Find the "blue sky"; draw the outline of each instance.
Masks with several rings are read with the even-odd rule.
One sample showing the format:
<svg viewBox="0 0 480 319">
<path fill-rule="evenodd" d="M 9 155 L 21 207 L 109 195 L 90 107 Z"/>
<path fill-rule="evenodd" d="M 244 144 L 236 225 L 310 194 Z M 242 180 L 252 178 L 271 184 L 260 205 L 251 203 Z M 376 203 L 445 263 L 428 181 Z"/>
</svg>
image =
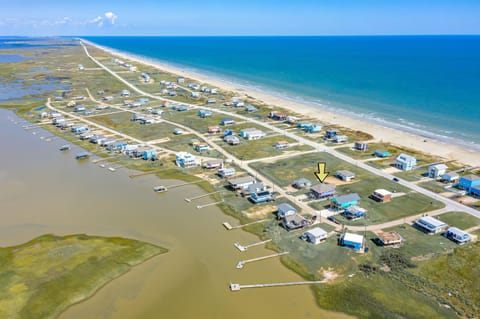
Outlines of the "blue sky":
<svg viewBox="0 0 480 319">
<path fill-rule="evenodd" d="M 0 35 L 328 35 L 403 34 L 480 34 L 480 0 L 294 0 L 290 1 L 272 0 L 111 0 L 56 1 L 52 0 L 7 0 L 2 3 L 0 13 Z"/>
</svg>

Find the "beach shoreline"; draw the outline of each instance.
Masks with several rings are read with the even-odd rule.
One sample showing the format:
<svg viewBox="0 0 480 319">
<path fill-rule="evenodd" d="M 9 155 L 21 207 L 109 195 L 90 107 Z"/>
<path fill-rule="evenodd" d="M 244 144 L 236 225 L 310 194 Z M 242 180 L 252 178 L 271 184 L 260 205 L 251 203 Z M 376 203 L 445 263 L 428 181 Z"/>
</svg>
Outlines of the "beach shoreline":
<svg viewBox="0 0 480 319">
<path fill-rule="evenodd" d="M 294 100 L 284 96 L 279 96 L 237 83 L 223 79 L 216 78 L 210 75 L 201 74 L 191 70 L 172 65 L 166 62 L 155 59 L 129 53 L 100 45 L 90 41 L 80 38 L 81 41 L 109 54 L 128 60 L 143 64 L 170 73 L 192 79 L 192 80 L 218 87 L 220 90 L 233 92 L 239 96 L 252 98 L 269 106 L 282 108 L 307 117 L 315 118 L 324 123 L 342 126 L 354 130 L 362 131 L 374 136 L 374 140 L 390 143 L 399 146 L 413 149 L 425 153 L 473 166 L 480 166 L 480 150 L 467 148 L 467 145 L 454 145 L 446 138 L 442 140 L 435 137 L 432 133 L 405 127 L 401 128 L 401 124 L 397 124 L 399 128 L 395 128 L 380 124 L 370 119 L 359 116 L 349 116 L 343 112 L 335 113 L 327 107 L 319 104 L 315 106 Z"/>
</svg>

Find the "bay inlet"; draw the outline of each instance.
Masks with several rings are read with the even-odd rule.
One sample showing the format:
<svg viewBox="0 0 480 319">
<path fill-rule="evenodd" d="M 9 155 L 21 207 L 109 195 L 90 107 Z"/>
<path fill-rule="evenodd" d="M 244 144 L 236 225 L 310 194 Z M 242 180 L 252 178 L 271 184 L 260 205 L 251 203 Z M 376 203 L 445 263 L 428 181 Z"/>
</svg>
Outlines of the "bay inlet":
<svg viewBox="0 0 480 319">
<path fill-rule="evenodd" d="M 0 245 L 5 246 L 19 244 L 46 233 L 61 235 L 77 233 L 134 238 L 169 248 L 169 253 L 152 259 L 105 286 L 91 299 L 73 306 L 61 315 L 61 319 L 78 318 L 255 318 L 345 318 L 346 316 L 325 311 L 317 307 L 310 289 L 305 286 L 284 287 L 256 290 L 244 290 L 234 293 L 230 292 L 228 285 L 232 281 L 244 284 L 295 281 L 303 280 L 299 276 L 285 268 L 277 258 L 253 264 L 240 271 L 235 268 L 237 261 L 273 253 L 261 247 L 256 247 L 242 253 L 233 246 L 234 242 L 250 243 L 258 240 L 255 236 L 240 230 L 226 231 L 221 223 L 227 221 L 233 225 L 237 222 L 213 206 L 197 210 L 193 204 L 184 201 L 184 197 L 202 194 L 203 190 L 193 185 L 177 188 L 163 194 L 155 194 L 151 187 L 158 184 L 174 184 L 178 181 L 159 180 L 152 176 L 130 179 L 131 170 L 122 169 L 113 173 L 90 162 L 76 161 L 73 155 L 80 150 L 75 146 L 68 152 L 57 151 L 66 142 L 58 138 L 48 143 L 38 137 L 52 134 L 40 129 L 25 131 L 20 123 L 24 121 L 9 111 L 0 110 L 0 135 L 8 138 L 0 139 L 1 148 L 9 151 L 10 156 L 3 156 L 0 172 L 0 200 L 2 204 L 0 234 Z M 197 203 L 209 202 L 207 197 Z M 14 117 L 17 125 L 8 119 Z"/>
</svg>

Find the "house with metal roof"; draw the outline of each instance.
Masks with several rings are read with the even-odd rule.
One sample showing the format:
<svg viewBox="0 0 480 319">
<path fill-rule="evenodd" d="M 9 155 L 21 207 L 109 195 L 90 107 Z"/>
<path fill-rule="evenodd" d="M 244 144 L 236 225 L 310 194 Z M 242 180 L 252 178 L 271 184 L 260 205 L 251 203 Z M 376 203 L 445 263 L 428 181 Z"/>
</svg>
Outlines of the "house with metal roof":
<svg viewBox="0 0 480 319">
<path fill-rule="evenodd" d="M 459 182 L 457 186 L 459 189 L 466 190 L 468 194 L 469 193 L 470 193 L 473 187 L 480 186 L 480 177 L 476 175 L 472 174 L 460 177 Z"/>
<path fill-rule="evenodd" d="M 257 140 L 262 138 L 266 136 L 266 134 L 262 131 L 258 129 L 254 128 L 245 128 L 247 129 L 243 129 L 239 132 L 239 136 L 240 136 L 248 140 Z"/>
<path fill-rule="evenodd" d="M 221 168 L 223 165 L 223 160 L 221 159 L 211 159 L 213 160 L 209 160 L 203 164 L 203 167 L 207 169 Z"/>
<path fill-rule="evenodd" d="M 252 193 L 249 198 L 254 204 L 258 204 L 270 202 L 274 200 L 272 193 L 267 190 L 264 190 L 266 191 Z"/>
<path fill-rule="evenodd" d="M 356 177 L 356 174 L 347 170 L 340 170 L 336 172 L 336 177 L 337 177 L 342 180 L 347 182 Z"/>
<path fill-rule="evenodd" d="M 287 203 L 282 203 L 277 206 L 277 217 L 278 219 L 283 218 L 286 216 L 295 214 L 297 211 L 294 207 Z"/>
<path fill-rule="evenodd" d="M 448 168 L 445 164 L 437 164 L 435 165 L 430 165 L 428 169 L 428 177 L 432 178 L 437 179 L 443 176 Z"/>
<path fill-rule="evenodd" d="M 429 216 L 424 216 L 417 220 L 415 223 L 416 226 L 424 231 L 429 234 L 436 234 L 444 231 L 448 226 L 447 224 L 433 217 Z"/>
<path fill-rule="evenodd" d="M 396 157 L 395 162 L 395 167 L 396 167 L 404 171 L 409 171 L 415 168 L 416 164 L 417 161 L 415 157 L 408 155 L 404 153 L 402 153 Z"/>
<path fill-rule="evenodd" d="M 339 132 L 339 130 L 334 128 L 330 128 L 325 131 L 325 136 L 328 138 L 332 138 L 338 134 Z"/>
<path fill-rule="evenodd" d="M 357 205 L 360 200 L 359 194 L 355 193 L 351 193 L 353 194 L 350 194 L 339 196 L 332 198 L 331 203 L 331 207 L 337 209 L 344 209 L 350 206 Z"/>
<path fill-rule="evenodd" d="M 296 229 L 305 227 L 311 224 L 309 221 L 299 214 L 297 213 L 293 213 L 295 214 L 287 215 L 281 219 L 281 225 L 288 231 Z"/>
<path fill-rule="evenodd" d="M 212 116 L 214 114 L 209 110 L 199 110 L 198 112 L 198 116 L 200 116 L 202 118 L 207 118 Z"/>
<path fill-rule="evenodd" d="M 288 148 L 289 146 L 289 142 L 284 140 L 280 141 L 276 141 L 274 145 L 275 149 L 281 149 Z"/>
<path fill-rule="evenodd" d="M 229 177 L 235 175 L 236 170 L 233 168 L 220 168 L 217 173 L 220 178 L 224 178 Z"/>
<path fill-rule="evenodd" d="M 241 193 L 242 196 L 246 196 L 255 193 L 259 193 L 267 190 L 267 188 L 263 183 L 259 182 L 255 182 L 242 190 Z"/>
<path fill-rule="evenodd" d="M 348 137 L 345 135 L 335 135 L 333 138 L 333 142 L 338 143 L 344 143 L 348 141 Z"/>
<path fill-rule="evenodd" d="M 200 164 L 199 160 L 193 155 L 187 152 L 180 152 L 176 154 L 176 165 L 180 167 L 187 168 L 197 166 Z"/>
<path fill-rule="evenodd" d="M 313 198 L 318 199 L 328 198 L 332 196 L 336 193 L 336 185 L 334 184 L 327 184 L 322 183 L 315 185 L 310 188 L 310 193 Z"/>
<path fill-rule="evenodd" d="M 371 196 L 371 198 L 378 202 L 382 202 L 382 203 L 390 201 L 392 197 L 392 193 L 384 189 L 376 189 Z"/>
<path fill-rule="evenodd" d="M 238 137 L 233 135 L 228 135 L 223 138 L 226 143 L 230 145 L 236 145 L 240 144 L 240 141 Z"/>
<path fill-rule="evenodd" d="M 230 179 L 228 182 L 230 187 L 235 190 L 248 188 L 247 187 L 252 184 L 256 183 L 256 181 L 253 177 L 249 176 L 243 176 L 245 177 L 241 177 Z"/>
<path fill-rule="evenodd" d="M 340 241 L 340 245 L 347 247 L 352 248 L 356 251 L 360 251 L 364 248 L 365 244 L 365 240 L 364 236 L 357 234 L 349 233 L 345 233 L 341 236 Z"/>
<path fill-rule="evenodd" d="M 247 105 L 244 110 L 247 112 L 257 112 L 258 110 L 255 106 L 251 105 Z"/>
<path fill-rule="evenodd" d="M 306 236 L 307 241 L 315 245 L 316 245 L 328 238 L 328 234 L 326 231 L 319 227 L 314 227 L 316 228 L 311 229 L 304 233 L 305 238 Z"/>
<path fill-rule="evenodd" d="M 367 214 L 367 210 L 363 208 L 356 205 L 353 205 L 348 207 L 344 210 L 343 215 L 348 219 L 355 220 L 366 216 Z"/>
<path fill-rule="evenodd" d="M 220 123 L 220 124 L 224 126 L 231 125 L 235 124 L 235 121 L 233 119 L 229 118 L 225 118 L 221 120 Z"/>
<path fill-rule="evenodd" d="M 471 235 L 464 231 L 458 228 L 454 227 L 449 227 L 445 233 L 444 236 L 454 241 L 459 244 L 464 244 L 472 240 Z"/>
<path fill-rule="evenodd" d="M 362 142 L 355 142 L 354 147 L 354 149 L 364 151 L 368 149 L 368 143 Z"/>
<path fill-rule="evenodd" d="M 458 181 L 460 177 L 458 173 L 454 172 L 446 172 L 446 173 L 442 175 L 442 181 L 445 183 L 453 183 Z"/>
<path fill-rule="evenodd" d="M 376 149 L 374 152 L 374 154 L 376 157 L 385 158 L 390 156 L 390 153 L 387 151 L 379 149 Z"/>
<path fill-rule="evenodd" d="M 292 185 L 294 188 L 299 189 L 309 188 L 311 186 L 311 182 L 307 179 L 305 178 L 301 178 L 294 181 L 294 183 Z"/>
<path fill-rule="evenodd" d="M 305 132 L 310 133 L 317 133 L 321 131 L 323 125 L 316 123 L 313 124 L 307 125 L 303 127 L 305 131 Z"/>
</svg>

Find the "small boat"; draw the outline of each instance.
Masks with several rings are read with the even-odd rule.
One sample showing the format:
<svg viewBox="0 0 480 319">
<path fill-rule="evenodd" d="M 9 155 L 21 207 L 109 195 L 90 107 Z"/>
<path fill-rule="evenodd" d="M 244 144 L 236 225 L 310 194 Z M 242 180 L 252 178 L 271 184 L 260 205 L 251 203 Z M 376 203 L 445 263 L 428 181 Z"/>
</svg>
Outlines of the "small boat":
<svg viewBox="0 0 480 319">
<path fill-rule="evenodd" d="M 85 159 L 89 158 L 90 154 L 86 152 L 82 152 L 84 153 L 80 153 L 76 155 L 76 159 L 78 160 Z"/>
<path fill-rule="evenodd" d="M 61 151 L 65 151 L 70 150 L 70 146 L 71 145 L 67 144 L 62 146 L 58 149 Z"/>
<path fill-rule="evenodd" d="M 153 187 L 154 192 L 158 192 L 158 193 L 162 192 L 166 192 L 168 190 L 167 187 L 166 187 L 162 185 L 158 186 Z"/>
</svg>

